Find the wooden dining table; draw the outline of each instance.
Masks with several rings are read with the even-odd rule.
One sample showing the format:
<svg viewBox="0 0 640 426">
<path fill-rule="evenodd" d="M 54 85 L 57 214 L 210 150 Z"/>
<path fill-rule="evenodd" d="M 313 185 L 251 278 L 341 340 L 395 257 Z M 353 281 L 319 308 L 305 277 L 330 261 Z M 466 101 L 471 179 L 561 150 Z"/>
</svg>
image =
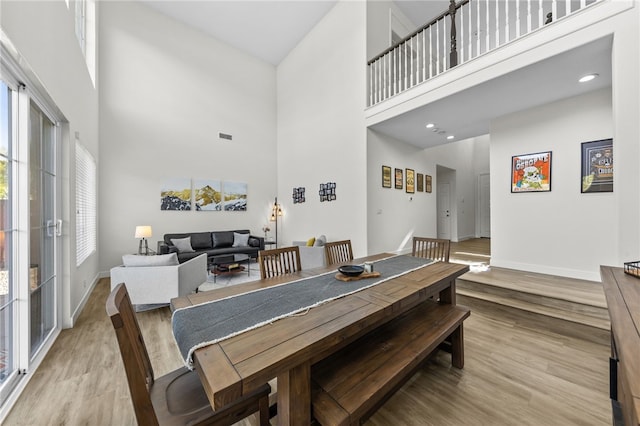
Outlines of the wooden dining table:
<svg viewBox="0 0 640 426">
<path fill-rule="evenodd" d="M 310 369 L 312 365 L 415 306 L 433 297 L 438 298 L 440 303 L 456 303 L 455 279 L 469 270 L 468 266 L 444 262 L 437 262 L 357 292 L 310 309 L 304 313 L 288 317 L 193 351 L 193 363 L 214 409 L 233 401 L 270 380 L 277 378 L 277 419 L 279 425 L 309 425 L 311 421 L 311 388 Z M 336 270 L 338 264 L 331 267 L 310 269 L 274 278 L 270 278 L 176 298 L 171 301 L 172 310 L 208 302 L 321 274 Z M 357 264 L 384 259 L 395 255 L 383 253 L 353 260 L 350 264 Z"/>
</svg>

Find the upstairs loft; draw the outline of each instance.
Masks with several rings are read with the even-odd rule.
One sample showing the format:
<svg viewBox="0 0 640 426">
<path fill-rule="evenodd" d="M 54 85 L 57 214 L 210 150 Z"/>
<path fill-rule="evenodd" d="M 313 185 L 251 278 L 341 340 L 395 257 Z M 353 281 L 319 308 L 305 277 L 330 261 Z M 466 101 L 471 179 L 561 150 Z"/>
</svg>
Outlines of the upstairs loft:
<svg viewBox="0 0 640 426">
<path fill-rule="evenodd" d="M 463 0 L 458 3 L 454 0 L 450 0 L 449 9 L 398 42 L 377 56 L 368 61 L 368 73 L 369 85 L 368 106 L 374 105 L 409 89 L 460 64 L 464 63 L 553 23 L 568 17 L 603 0 Z"/>
<path fill-rule="evenodd" d="M 611 86 L 611 32 L 583 31 L 588 27 L 632 7 L 632 2 L 617 2 L 608 0 L 463 0 L 457 3 L 452 0 L 449 9 L 368 62 L 368 77 L 366 119 L 370 128 L 392 135 L 398 134 L 394 129 L 406 127 L 406 120 L 389 120 L 401 116 L 426 114 L 417 110 L 437 101 L 455 116 L 459 129 L 461 120 L 469 120 L 469 115 L 482 114 L 486 103 L 500 98 L 496 93 L 513 98 L 519 96 L 529 99 L 520 101 L 522 107 L 533 106 L 538 100 L 538 88 L 551 95 L 545 102 L 579 94 L 584 88 L 574 90 L 562 82 L 563 73 L 570 72 L 565 63 L 590 64 L 602 72 L 601 78 L 590 90 Z M 489 133 L 488 124 L 482 130 L 470 122 L 468 131 L 456 135 L 456 139 Z M 454 102 L 454 95 L 467 90 L 477 90 L 471 102 Z M 403 140 L 419 146 L 425 144 L 409 137 Z"/>
</svg>

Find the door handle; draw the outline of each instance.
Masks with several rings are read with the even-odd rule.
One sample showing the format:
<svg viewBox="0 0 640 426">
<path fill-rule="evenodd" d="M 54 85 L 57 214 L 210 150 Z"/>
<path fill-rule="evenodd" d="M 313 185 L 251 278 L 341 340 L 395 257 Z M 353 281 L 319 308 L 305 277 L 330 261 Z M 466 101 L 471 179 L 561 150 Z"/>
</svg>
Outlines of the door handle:
<svg viewBox="0 0 640 426">
<path fill-rule="evenodd" d="M 56 222 L 56 236 L 60 237 L 62 234 L 62 225 L 63 223 L 61 219 L 58 219 Z"/>
</svg>

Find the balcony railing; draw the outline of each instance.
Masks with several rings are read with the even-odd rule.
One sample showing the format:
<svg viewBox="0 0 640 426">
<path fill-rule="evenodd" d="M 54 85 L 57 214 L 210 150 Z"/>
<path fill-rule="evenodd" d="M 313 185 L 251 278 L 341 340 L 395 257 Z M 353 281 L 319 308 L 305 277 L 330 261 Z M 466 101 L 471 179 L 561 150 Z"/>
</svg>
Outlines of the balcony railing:
<svg viewBox="0 0 640 426">
<path fill-rule="evenodd" d="M 567 17 L 602 0 L 465 0 L 458 2 L 451 0 L 449 9 L 436 18 L 368 62 L 369 96 L 368 102 L 371 106 L 397 95 L 444 72 L 449 69 L 493 50 L 523 36 Z"/>
</svg>

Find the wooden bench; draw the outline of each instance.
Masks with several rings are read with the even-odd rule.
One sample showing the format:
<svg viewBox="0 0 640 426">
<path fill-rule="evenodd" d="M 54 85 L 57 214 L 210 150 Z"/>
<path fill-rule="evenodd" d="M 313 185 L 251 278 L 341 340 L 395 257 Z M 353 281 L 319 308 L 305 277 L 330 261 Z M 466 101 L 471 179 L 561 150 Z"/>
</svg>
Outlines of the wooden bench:
<svg viewBox="0 0 640 426">
<path fill-rule="evenodd" d="M 313 366 L 311 371 L 312 385 L 312 412 L 314 419 L 322 425 L 328 426 L 359 425 L 369 417 L 414 374 L 423 362 L 439 347 L 446 346 L 451 351 L 453 367 L 463 368 L 464 361 L 463 340 L 463 322 L 470 314 L 469 308 L 427 301 L 381 327 Z"/>
</svg>

